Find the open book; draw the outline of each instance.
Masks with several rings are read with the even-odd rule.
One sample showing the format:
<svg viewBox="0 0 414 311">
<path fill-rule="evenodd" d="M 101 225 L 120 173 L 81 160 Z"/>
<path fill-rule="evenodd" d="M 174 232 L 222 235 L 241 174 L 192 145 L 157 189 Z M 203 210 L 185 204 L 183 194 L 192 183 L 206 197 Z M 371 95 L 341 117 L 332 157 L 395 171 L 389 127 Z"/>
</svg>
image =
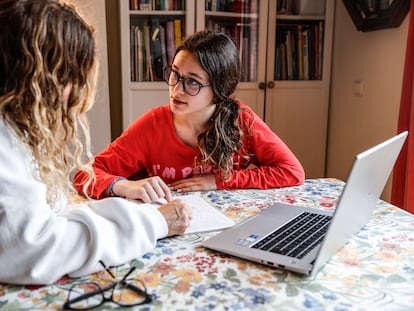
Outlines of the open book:
<svg viewBox="0 0 414 311">
<path fill-rule="evenodd" d="M 187 234 L 220 230 L 236 225 L 234 221 L 219 210 L 208 203 L 200 197 L 196 195 L 192 194 L 190 195 L 185 195 L 177 197 L 181 199 L 188 204 L 192 211 L 192 219 L 190 225 L 184 233 Z M 156 203 L 151 203 L 154 205 L 159 207 L 160 204 L 164 204 L 167 202 L 164 200 L 160 200 Z"/>
</svg>

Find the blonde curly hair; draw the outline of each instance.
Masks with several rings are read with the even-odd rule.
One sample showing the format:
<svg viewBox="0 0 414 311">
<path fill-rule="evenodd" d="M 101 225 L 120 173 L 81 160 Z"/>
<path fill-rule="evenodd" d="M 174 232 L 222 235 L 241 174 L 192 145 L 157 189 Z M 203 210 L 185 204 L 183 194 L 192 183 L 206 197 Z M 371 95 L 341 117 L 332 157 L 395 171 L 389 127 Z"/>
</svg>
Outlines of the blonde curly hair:
<svg viewBox="0 0 414 311">
<path fill-rule="evenodd" d="M 0 0 L 0 75 L 0 115 L 8 125 L 29 148 L 34 158 L 34 176 L 47 186 L 47 202 L 52 205 L 58 200 L 62 192 L 70 201 L 74 200 L 71 175 L 79 169 L 88 172 L 89 179 L 85 186 L 85 190 L 93 180 L 94 176 L 90 164 L 83 164 L 91 161 L 89 126 L 85 114 L 93 105 L 97 74 L 96 48 L 93 28 L 84 21 L 70 4 L 55 0 Z"/>
</svg>

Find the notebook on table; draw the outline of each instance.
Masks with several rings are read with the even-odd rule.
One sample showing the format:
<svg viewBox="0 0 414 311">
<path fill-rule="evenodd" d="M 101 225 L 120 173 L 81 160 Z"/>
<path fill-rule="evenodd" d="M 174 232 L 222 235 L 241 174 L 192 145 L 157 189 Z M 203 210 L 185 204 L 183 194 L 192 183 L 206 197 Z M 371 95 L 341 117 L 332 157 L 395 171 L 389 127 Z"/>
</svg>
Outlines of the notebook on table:
<svg viewBox="0 0 414 311">
<path fill-rule="evenodd" d="M 313 275 L 351 238 L 370 220 L 375 206 L 383 190 L 406 138 L 409 132 L 403 132 L 361 153 L 356 156 L 344 188 L 334 212 L 319 210 L 290 204 L 278 203 L 270 206 L 246 221 L 223 231 L 202 243 L 205 247 L 259 263 L 307 275 Z"/>
</svg>

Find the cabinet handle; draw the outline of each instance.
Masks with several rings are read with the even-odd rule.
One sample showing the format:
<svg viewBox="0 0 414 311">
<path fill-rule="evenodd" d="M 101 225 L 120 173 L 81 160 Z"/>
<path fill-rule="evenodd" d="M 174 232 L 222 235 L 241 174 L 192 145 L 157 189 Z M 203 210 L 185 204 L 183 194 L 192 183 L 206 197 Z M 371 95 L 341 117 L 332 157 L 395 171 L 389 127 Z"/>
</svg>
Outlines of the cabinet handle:
<svg viewBox="0 0 414 311">
<path fill-rule="evenodd" d="M 264 82 L 259 83 L 259 89 L 264 90 L 267 88 L 271 88 L 270 89 L 274 88 L 275 84 L 273 81 L 268 82 L 267 84 Z"/>
</svg>

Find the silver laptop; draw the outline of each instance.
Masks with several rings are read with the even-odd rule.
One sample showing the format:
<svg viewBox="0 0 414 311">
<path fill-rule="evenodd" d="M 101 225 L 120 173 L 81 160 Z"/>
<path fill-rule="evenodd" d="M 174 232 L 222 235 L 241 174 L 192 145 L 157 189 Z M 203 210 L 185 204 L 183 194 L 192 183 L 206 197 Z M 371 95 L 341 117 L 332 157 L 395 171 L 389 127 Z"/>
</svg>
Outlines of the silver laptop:
<svg viewBox="0 0 414 311">
<path fill-rule="evenodd" d="M 306 275 L 313 275 L 352 237 L 370 220 L 374 208 L 382 192 L 406 138 L 409 132 L 404 132 L 357 155 L 338 203 L 334 212 L 325 211 L 288 204 L 276 203 L 244 222 L 225 230 L 202 243 L 205 247 L 270 266 L 284 269 Z"/>
</svg>

